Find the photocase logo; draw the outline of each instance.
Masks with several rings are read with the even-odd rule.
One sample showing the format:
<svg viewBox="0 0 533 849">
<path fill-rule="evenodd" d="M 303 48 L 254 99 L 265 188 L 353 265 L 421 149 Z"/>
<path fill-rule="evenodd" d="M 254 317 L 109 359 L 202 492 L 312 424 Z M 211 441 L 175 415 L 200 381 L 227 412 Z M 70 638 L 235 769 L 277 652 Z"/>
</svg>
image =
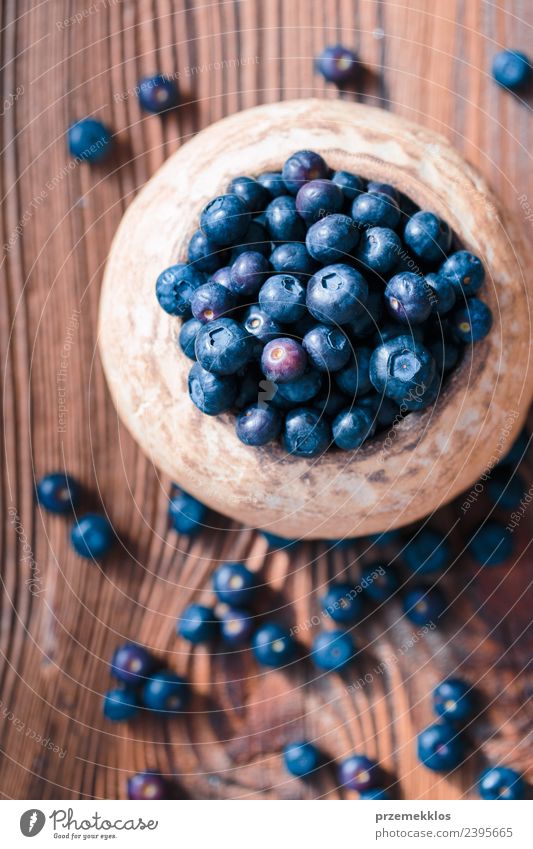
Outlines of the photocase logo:
<svg viewBox="0 0 533 849">
<path fill-rule="evenodd" d="M 41 810 L 35 809 L 30 809 L 23 813 L 20 819 L 20 829 L 23 835 L 27 837 L 33 837 L 40 833 L 44 826 L 46 821 L 45 815 Z"/>
<path fill-rule="evenodd" d="M 260 391 L 258 394 L 258 406 L 263 409 L 268 408 L 268 402 L 273 399 L 277 391 L 277 385 L 272 381 L 264 379 L 260 381 L 259 385 Z"/>
</svg>

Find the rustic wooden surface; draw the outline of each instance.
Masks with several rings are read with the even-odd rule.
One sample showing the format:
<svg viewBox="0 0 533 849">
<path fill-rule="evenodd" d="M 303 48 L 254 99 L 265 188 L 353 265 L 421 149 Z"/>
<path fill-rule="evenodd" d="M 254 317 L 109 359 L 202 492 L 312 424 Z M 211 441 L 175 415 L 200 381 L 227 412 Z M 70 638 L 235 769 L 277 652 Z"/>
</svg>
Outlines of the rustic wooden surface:
<svg viewBox="0 0 533 849">
<path fill-rule="evenodd" d="M 329 766 L 310 785 L 288 779 L 280 764 L 280 747 L 295 735 L 317 739 L 330 760 L 360 749 L 379 757 L 402 798 L 453 798 L 476 795 L 472 784 L 486 754 L 531 772 L 531 680 L 525 669 L 531 657 L 531 605 L 525 602 L 530 570 L 528 518 L 515 531 L 518 555 L 506 566 L 479 575 L 462 552 L 456 511 L 449 510 L 436 520 L 453 538 L 458 561 L 446 581 L 452 603 L 442 626 L 424 636 L 400 619 L 396 602 L 367 617 L 355 634 L 366 651 L 344 679 L 315 675 L 304 662 L 285 672 L 261 673 L 245 652 L 211 658 L 202 647 L 191 653 L 174 636 L 174 617 L 189 598 L 207 598 L 208 573 L 219 558 L 245 558 L 272 587 L 268 603 L 288 625 L 303 625 L 319 612 L 315 588 L 341 573 L 356 581 L 359 567 L 353 551 L 328 551 L 322 543 L 307 544 L 294 552 L 267 553 L 263 539 L 215 517 L 194 542 L 178 537 L 167 529 L 166 506 L 171 482 L 160 476 L 116 420 L 96 352 L 96 317 L 102 269 L 113 234 L 129 201 L 164 159 L 194 132 L 226 114 L 259 103 L 304 96 L 339 96 L 312 73 L 312 57 L 328 42 L 340 39 L 358 49 L 368 70 L 358 91 L 342 95 L 393 110 L 443 133 L 479 168 L 530 238 L 532 195 L 528 104 L 497 89 L 488 77 L 490 57 L 499 46 L 530 49 L 532 10 L 527 2 L 327 0 L 323 2 L 137 0 L 91 3 L 4 1 L 2 15 L 3 116 L 2 121 L 2 308 L 0 315 L 3 394 L 2 535 L 0 791 L 7 798 L 123 798 L 127 774 L 151 766 L 175 778 L 180 793 L 196 798 L 345 798 Z M 101 718 L 101 694 L 109 686 L 108 661 L 114 646 L 123 639 L 141 640 L 196 683 L 192 713 L 169 722 L 145 718 L 125 726 L 111 726 Z M 428 692 L 442 675 L 456 670 L 478 683 L 486 709 L 472 728 L 476 748 L 463 768 L 450 777 L 435 776 L 416 763 L 413 735 L 431 719 Z M 89 492 L 88 504 L 104 506 L 121 542 L 102 568 L 81 562 L 68 547 L 68 521 L 41 514 L 33 505 L 33 477 L 62 466 L 79 476 Z M 115 127 L 120 147 L 113 162 L 101 168 L 70 167 L 63 136 L 67 123 L 92 112 Z M 139 76 L 157 69 L 179 72 L 184 104 L 163 120 L 141 114 L 132 90 Z M 307 645 L 314 626 L 300 633 Z M 366 672 L 368 684 L 353 686 Z"/>
</svg>

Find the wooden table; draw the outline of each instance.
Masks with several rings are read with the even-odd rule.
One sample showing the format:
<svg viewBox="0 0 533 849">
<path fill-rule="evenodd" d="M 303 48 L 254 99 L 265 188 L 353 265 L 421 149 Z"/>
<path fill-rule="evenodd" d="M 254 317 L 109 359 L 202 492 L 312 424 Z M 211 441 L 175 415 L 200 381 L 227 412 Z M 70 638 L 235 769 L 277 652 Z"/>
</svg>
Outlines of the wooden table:
<svg viewBox="0 0 533 849">
<path fill-rule="evenodd" d="M 170 487 L 127 435 L 110 403 L 96 350 L 96 321 L 100 281 L 110 242 L 128 202 L 166 157 L 196 131 L 226 114 L 259 103 L 306 96 L 339 97 L 313 73 L 313 57 L 326 43 L 340 40 L 358 50 L 366 69 L 358 92 L 342 95 L 393 110 L 445 134 L 480 169 L 530 237 L 532 206 L 530 113 L 527 103 L 500 90 L 490 79 L 490 56 L 502 46 L 531 51 L 532 6 L 524 0 L 501 2 L 449 0 L 294 0 L 288 4 L 277 0 L 96 0 L 85 5 L 56 1 L 4 0 L 2 17 L 3 119 L 2 309 L 0 314 L 3 391 L 2 535 L 0 790 L 8 798 L 122 798 L 127 775 L 150 766 L 176 778 L 177 792 L 195 798 L 336 798 L 350 795 L 340 791 L 331 765 L 309 784 L 287 778 L 279 754 L 286 740 L 304 736 L 318 741 L 331 761 L 358 749 L 380 758 L 400 798 L 475 798 L 474 781 L 486 755 L 531 771 L 531 679 L 524 670 L 532 654 L 531 615 L 525 597 L 531 562 L 527 555 L 479 577 L 463 553 L 455 528 L 457 563 L 446 581 L 453 604 L 440 628 L 422 634 L 400 618 L 396 601 L 367 617 L 354 633 L 365 652 L 345 677 L 316 675 L 303 661 L 287 672 L 261 672 L 246 652 L 212 658 L 203 647 L 190 652 L 175 636 L 175 617 L 190 598 L 209 598 L 208 577 L 217 559 L 246 559 L 272 586 L 264 602 L 309 645 L 319 607 L 317 589 L 336 574 L 358 581 L 357 549 L 328 551 L 324 543 L 307 544 L 292 552 L 269 553 L 262 537 L 213 516 L 209 528 L 192 542 L 169 531 L 166 508 Z M 101 695 L 111 684 L 107 665 L 115 645 L 126 639 L 140 640 L 196 685 L 191 713 L 168 721 L 147 718 L 114 727 L 101 717 Z M 435 776 L 417 763 L 413 742 L 416 732 L 431 720 L 429 691 L 444 674 L 457 671 L 478 683 L 485 709 L 471 730 L 475 746 L 464 767 L 451 777 Z M 68 521 L 41 513 L 33 504 L 33 478 L 63 466 L 80 478 L 89 492 L 88 505 L 107 510 L 121 542 L 101 569 L 80 560 L 68 546 Z M 116 159 L 103 167 L 72 166 L 65 149 L 64 131 L 70 122 L 91 112 L 106 120 L 118 134 Z M 141 113 L 133 90 L 139 77 L 159 69 L 178 76 L 184 104 L 164 120 Z M 518 553 L 530 546 L 527 518 L 515 533 Z M 456 525 L 457 510 L 449 509 L 435 520 L 445 531 Z"/>
</svg>

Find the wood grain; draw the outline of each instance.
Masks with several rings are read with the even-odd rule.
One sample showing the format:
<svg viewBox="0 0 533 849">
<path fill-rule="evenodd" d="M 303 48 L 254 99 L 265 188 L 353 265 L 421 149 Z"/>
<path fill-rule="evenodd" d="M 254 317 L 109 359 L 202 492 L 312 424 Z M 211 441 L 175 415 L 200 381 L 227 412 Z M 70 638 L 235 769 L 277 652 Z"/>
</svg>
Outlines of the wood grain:
<svg viewBox="0 0 533 849">
<path fill-rule="evenodd" d="M 345 798 L 330 767 L 309 785 L 287 779 L 278 754 L 285 740 L 304 734 L 319 741 L 330 760 L 360 749 L 379 756 L 403 798 L 456 798 L 476 795 L 472 786 L 485 754 L 531 772 L 531 677 L 527 675 L 532 639 L 527 593 L 531 562 L 528 519 L 515 532 L 518 555 L 506 567 L 479 575 L 462 550 L 462 527 L 476 518 L 452 509 L 435 519 L 452 536 L 457 561 L 445 582 L 452 605 L 442 626 L 419 639 L 400 617 L 396 602 L 369 615 L 355 633 L 365 650 L 347 680 L 318 676 L 303 662 L 289 672 L 260 673 L 246 653 L 212 658 L 201 648 L 191 653 L 174 636 L 174 618 L 189 598 L 209 598 L 208 575 L 219 558 L 244 558 L 272 587 L 270 608 L 290 625 L 304 624 L 317 613 L 319 588 L 336 574 L 356 580 L 361 563 L 370 559 L 363 551 L 327 551 L 324 543 L 307 543 L 296 551 L 269 553 L 260 537 L 211 515 L 212 528 L 191 542 L 168 531 L 166 513 L 170 484 L 142 454 L 115 416 L 96 351 L 98 303 L 103 264 L 124 210 L 147 179 L 191 135 L 221 117 L 256 104 L 307 96 L 337 98 L 339 93 L 312 74 L 312 58 L 326 42 L 338 39 L 356 46 L 367 70 L 358 89 L 341 97 L 384 107 L 442 133 L 479 169 L 530 239 L 526 202 L 532 205 L 529 104 L 496 88 L 489 80 L 490 57 L 499 46 L 530 49 L 532 7 L 523 0 L 503 2 L 337 0 L 333 2 L 248 0 L 207 3 L 196 0 L 119 0 L 64 24 L 83 4 L 5 0 L 2 9 L 2 85 L 5 98 L 24 88 L 2 117 L 2 310 L 0 314 L 4 458 L 1 468 L 2 537 L 0 791 L 7 798 L 124 798 L 126 775 L 148 766 L 174 777 L 184 793 L 196 798 Z M 126 727 L 111 727 L 101 718 L 101 695 L 109 685 L 108 660 L 116 643 L 131 638 L 143 641 L 176 669 L 192 677 L 196 693 L 191 715 L 168 723 L 146 717 Z M 429 690 L 443 674 L 457 671 L 478 683 L 487 709 L 473 728 L 475 748 L 465 767 L 450 777 L 435 777 L 415 762 L 413 735 L 430 720 Z M 87 506 L 100 506 L 110 515 L 119 540 L 113 556 L 100 567 L 81 563 L 68 546 L 68 522 L 42 514 L 33 504 L 33 477 L 63 466 L 79 476 L 87 489 Z M 119 149 L 113 162 L 99 168 L 69 167 L 63 134 L 69 122 L 90 112 L 101 116 L 115 129 Z M 141 114 L 133 90 L 139 76 L 157 69 L 179 72 L 184 104 L 163 120 Z M 58 383 L 62 360 L 66 360 L 66 410 L 60 431 Z M 48 738 L 62 751 L 46 751 L 35 737 Z M 370 685 L 353 687 L 365 672 L 372 676 Z M 533 471 L 528 460 L 523 471 L 528 487 Z M 313 627 L 300 633 L 305 646 Z M 39 581 L 31 594 L 27 579 Z"/>
</svg>

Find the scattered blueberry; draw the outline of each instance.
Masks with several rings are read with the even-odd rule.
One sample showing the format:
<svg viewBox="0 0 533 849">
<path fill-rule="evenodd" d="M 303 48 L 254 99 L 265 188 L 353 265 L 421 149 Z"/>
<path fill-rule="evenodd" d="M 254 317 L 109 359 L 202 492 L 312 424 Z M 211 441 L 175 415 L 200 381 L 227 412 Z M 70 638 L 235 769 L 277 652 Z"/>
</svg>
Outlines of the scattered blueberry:
<svg viewBox="0 0 533 849">
<path fill-rule="evenodd" d="M 144 685 L 142 692 L 142 702 L 145 707 L 154 711 L 171 713 L 182 712 L 188 704 L 190 696 L 189 685 L 186 680 L 167 670 L 163 670 L 153 674 Z"/>
<path fill-rule="evenodd" d="M 465 751 L 463 742 L 461 737 L 453 725 L 443 723 L 429 726 L 418 735 L 417 742 L 417 752 L 419 760 L 429 769 L 439 772 L 447 772 L 458 767 L 464 758 Z"/>
<path fill-rule="evenodd" d="M 113 530 L 109 521 L 103 514 L 85 514 L 77 519 L 71 530 L 70 538 L 73 547 L 79 555 L 88 559 L 99 559 L 106 555 L 110 550 L 114 542 Z"/>
<path fill-rule="evenodd" d="M 356 622 L 360 615 L 362 606 L 361 597 L 351 584 L 341 583 L 330 585 L 322 601 L 322 610 L 333 619 L 336 623 L 349 624 Z"/>
<path fill-rule="evenodd" d="M 492 65 L 492 74 L 496 82 L 500 85 L 513 91 L 521 89 L 524 85 L 528 83 L 531 77 L 532 67 L 528 58 L 523 52 L 508 50 L 499 51 L 493 58 Z"/>
<path fill-rule="evenodd" d="M 170 500 L 168 510 L 169 516 L 172 526 L 178 533 L 186 535 L 192 535 L 198 532 L 201 528 L 205 519 L 207 511 L 205 505 L 183 490 L 176 491 Z"/>
<path fill-rule="evenodd" d="M 352 638 L 349 633 L 341 630 L 334 630 L 319 633 L 312 642 L 311 659 L 318 668 L 327 671 L 332 671 L 339 670 L 347 666 L 354 658 L 356 651 Z"/>
<path fill-rule="evenodd" d="M 519 800 L 524 799 L 526 790 L 525 783 L 521 775 L 513 769 L 505 766 L 497 766 L 488 768 L 481 774 L 478 785 L 479 792 L 481 797 L 486 800 Z"/>
<path fill-rule="evenodd" d="M 323 76 L 326 81 L 331 82 L 340 87 L 354 81 L 358 74 L 360 66 L 358 57 L 356 53 L 350 49 L 339 44 L 326 47 L 316 59 L 316 69 Z"/>
<path fill-rule="evenodd" d="M 129 800 L 139 801 L 144 800 L 165 800 L 169 798 L 169 790 L 168 785 L 164 778 L 159 774 L 155 772 L 145 771 L 134 775 L 127 780 L 127 795 Z"/>
<path fill-rule="evenodd" d="M 253 599 L 257 586 L 256 576 L 243 564 L 236 562 L 227 562 L 218 567 L 213 574 L 213 588 L 219 601 L 238 608 L 242 608 Z"/>
<path fill-rule="evenodd" d="M 210 642 L 214 640 L 218 633 L 218 623 L 213 609 L 203 605 L 197 604 L 191 604 L 184 609 L 177 622 L 177 632 L 179 636 L 194 644 Z"/>
<path fill-rule="evenodd" d="M 304 777 L 318 768 L 321 762 L 321 755 L 319 750 L 310 742 L 304 740 L 300 740 L 289 743 L 283 748 L 283 761 L 288 772 L 295 777 Z"/>
<path fill-rule="evenodd" d="M 485 521 L 473 534 L 469 543 L 469 549 L 470 553 L 479 566 L 497 566 L 502 564 L 510 558 L 513 552 L 513 545 L 511 534 L 507 531 L 506 526 L 496 521 Z"/>
<path fill-rule="evenodd" d="M 100 163 L 108 157 L 113 147 L 113 139 L 110 130 L 99 120 L 92 118 L 86 118 L 73 123 L 68 129 L 67 135 L 69 152 L 73 156 L 91 163 Z"/>
<path fill-rule="evenodd" d="M 412 573 L 423 574 L 431 572 L 442 572 L 448 568 L 452 560 L 449 542 L 440 532 L 430 528 L 422 528 L 407 542 L 403 550 L 403 557 L 407 566 Z"/>
<path fill-rule="evenodd" d="M 142 78 L 138 84 L 138 96 L 140 104 L 145 111 L 152 113 L 162 113 L 177 106 L 179 102 L 179 96 L 178 89 L 174 80 L 162 74 L 158 74 L 153 76 Z"/>
<path fill-rule="evenodd" d="M 436 714 L 440 717 L 449 722 L 463 722 L 469 719 L 473 716 L 475 709 L 475 701 L 473 691 L 468 682 L 454 678 L 450 678 L 439 683 L 433 692 L 433 707 Z"/>
<path fill-rule="evenodd" d="M 133 690 L 116 688 L 108 691 L 104 694 L 103 710 L 104 716 L 108 719 L 114 721 L 125 721 L 135 716 L 139 710 L 139 703 L 137 695 Z"/>
<path fill-rule="evenodd" d="M 254 628 L 254 621 L 252 616 L 246 611 L 233 608 L 229 608 L 222 613 L 220 620 L 220 629 L 223 641 L 227 644 L 233 646 L 238 646 L 248 643 Z"/>
<path fill-rule="evenodd" d="M 64 472 L 58 472 L 45 475 L 36 483 L 36 495 L 39 504 L 51 513 L 60 514 L 66 514 L 71 512 L 78 506 L 81 495 L 81 488 L 78 482 L 70 475 Z"/>
<path fill-rule="evenodd" d="M 339 781 L 341 785 L 349 789 L 356 790 L 360 792 L 366 791 L 379 785 L 381 778 L 381 771 L 377 762 L 363 755 L 354 754 L 342 761 L 339 765 Z"/>
<path fill-rule="evenodd" d="M 288 631 L 275 623 L 266 623 L 257 629 L 252 639 L 252 646 L 255 659 L 262 665 L 272 667 L 280 667 L 291 661 L 295 654 L 295 645 L 293 640 Z"/>
<path fill-rule="evenodd" d="M 441 590 L 438 587 L 416 586 L 408 590 L 405 595 L 403 603 L 404 611 L 407 618 L 416 625 L 426 625 L 439 620 L 446 610 L 447 604 L 446 600 Z"/>
<path fill-rule="evenodd" d="M 148 677 L 155 667 L 155 658 L 142 646 L 131 642 L 120 646 L 115 650 L 111 662 L 111 673 L 114 677 L 128 685 L 135 685 L 139 686 L 144 683 L 144 679 Z"/>
<path fill-rule="evenodd" d="M 399 582 L 397 574 L 391 566 L 386 564 L 379 563 L 366 566 L 362 571 L 360 582 L 366 596 L 376 603 L 382 603 L 392 597 L 399 587 Z"/>
</svg>

